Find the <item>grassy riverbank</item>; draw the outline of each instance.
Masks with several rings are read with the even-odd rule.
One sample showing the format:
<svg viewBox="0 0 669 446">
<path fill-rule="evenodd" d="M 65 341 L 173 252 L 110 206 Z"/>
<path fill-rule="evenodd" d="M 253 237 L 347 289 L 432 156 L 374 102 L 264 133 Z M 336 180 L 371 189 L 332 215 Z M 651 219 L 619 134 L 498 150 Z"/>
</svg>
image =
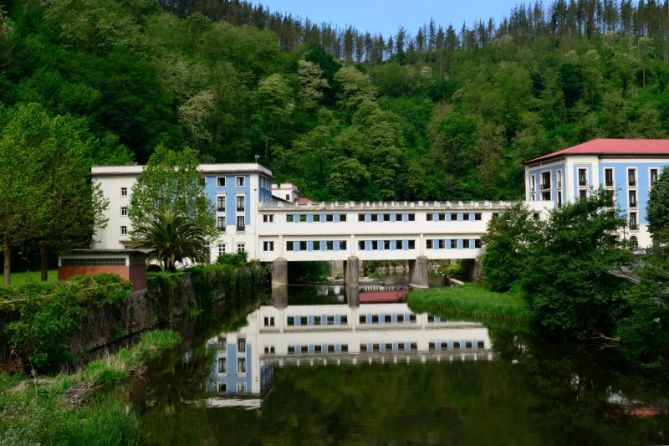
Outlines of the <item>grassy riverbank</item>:
<svg viewBox="0 0 669 446">
<path fill-rule="evenodd" d="M 138 342 L 131 347 L 121 349 L 116 353 L 106 358 L 94 361 L 75 373 L 34 379 L 28 378 L 23 375 L 0 375 L 0 445 L 56 444 L 79 445 L 128 445 L 139 444 L 140 437 L 138 415 L 128 408 L 127 394 L 130 378 L 148 361 L 180 343 L 180 334 L 171 330 L 155 330 L 143 334 Z"/>
<path fill-rule="evenodd" d="M 504 293 L 493 292 L 477 284 L 468 283 L 462 286 L 424 290 L 415 290 L 410 293 L 408 300 L 409 305 L 412 310 L 418 312 L 427 312 L 444 316 L 450 319 L 461 320 L 470 320 L 482 322 L 491 322 L 500 321 L 526 324 L 530 317 L 529 309 L 520 295 L 512 292 Z"/>
</svg>

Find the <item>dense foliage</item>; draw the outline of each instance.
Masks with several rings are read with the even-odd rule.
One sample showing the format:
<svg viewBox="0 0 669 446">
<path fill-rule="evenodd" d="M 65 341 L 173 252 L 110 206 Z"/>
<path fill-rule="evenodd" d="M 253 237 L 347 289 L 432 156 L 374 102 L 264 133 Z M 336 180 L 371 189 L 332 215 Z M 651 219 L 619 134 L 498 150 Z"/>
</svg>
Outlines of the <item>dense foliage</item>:
<svg viewBox="0 0 669 446">
<path fill-rule="evenodd" d="M 44 283 L 29 283 L 19 287 L 8 287 L 0 288 L 0 315 L 4 323 L 2 336 L 21 363 L 20 365 L 27 370 L 48 371 L 58 370 L 62 365 L 71 364 L 74 358 L 69 345 L 73 334 L 87 311 L 99 306 L 104 306 L 111 309 L 126 301 L 131 293 L 131 284 L 112 274 L 101 274 L 94 276 L 83 276 L 66 282 Z"/>
<path fill-rule="evenodd" d="M 622 266 L 630 262 L 632 256 L 619 237 L 619 231 L 625 224 L 615 213 L 608 210 L 612 207 L 611 197 L 600 191 L 587 199 L 578 201 L 552 211 L 547 221 L 535 221 L 529 212 L 521 207 L 513 209 L 491 222 L 483 262 L 485 279 L 493 289 L 506 290 L 518 285 L 525 296 L 534 321 L 541 331 L 556 336 L 581 339 L 611 335 L 615 331 L 617 320 L 626 314 L 630 304 L 621 296 L 626 287 L 617 274 Z"/>
<path fill-rule="evenodd" d="M 372 35 L 349 28 L 340 30 L 270 13 L 266 8 L 236 1 L 168 0 L 101 0 L 7 1 L 8 19 L 2 21 L 0 40 L 0 101 L 9 109 L 25 102 L 38 102 L 53 115 L 69 115 L 81 120 L 88 133 L 98 141 L 99 162 L 145 161 L 159 144 L 175 149 L 188 146 L 198 150 L 203 160 L 222 162 L 259 160 L 272 168 L 278 180 L 292 180 L 311 198 L 332 200 L 518 198 L 522 191 L 522 160 L 594 137 L 663 137 L 668 127 L 667 4 L 584 0 L 517 7 L 499 24 L 481 22 L 457 31 L 431 22 L 412 36 L 403 28 L 394 36 Z"/>
</svg>

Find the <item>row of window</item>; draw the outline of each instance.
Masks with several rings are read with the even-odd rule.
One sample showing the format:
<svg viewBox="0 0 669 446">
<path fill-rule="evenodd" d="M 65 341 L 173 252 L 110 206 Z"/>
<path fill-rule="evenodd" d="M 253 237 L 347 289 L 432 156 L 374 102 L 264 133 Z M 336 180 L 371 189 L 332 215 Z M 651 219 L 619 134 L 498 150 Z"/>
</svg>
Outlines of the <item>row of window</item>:
<svg viewBox="0 0 669 446">
<path fill-rule="evenodd" d="M 318 316 L 287 316 L 287 326 L 321 326 L 348 325 L 348 319 L 347 315 L 320 315 Z M 274 324 L 274 317 L 270 318 L 271 326 Z"/>
<path fill-rule="evenodd" d="M 415 314 L 368 314 L 364 315 L 359 315 L 359 323 L 363 325 L 386 324 L 404 324 L 408 323 L 413 324 L 417 322 L 417 318 Z"/>
<path fill-rule="evenodd" d="M 246 195 L 240 194 L 235 196 L 235 200 L 236 206 L 235 208 L 237 212 L 245 212 L 246 208 Z M 217 198 L 216 208 L 217 212 L 222 213 L 226 211 L 226 195 L 217 195 L 216 200 Z"/>
<path fill-rule="evenodd" d="M 481 239 L 426 239 L 426 249 L 480 249 L 482 246 Z"/>
<path fill-rule="evenodd" d="M 245 232 L 245 216 L 239 214 L 236 218 L 236 223 L 235 227 L 237 232 Z M 227 220 L 226 216 L 220 215 L 217 218 L 217 228 L 219 232 L 226 232 L 227 224 Z"/>
<path fill-rule="evenodd" d="M 248 392 L 247 387 L 247 383 L 245 382 L 237 382 L 237 394 L 245 394 Z M 224 394 L 228 393 L 227 384 L 227 383 L 222 382 L 224 383 L 218 383 L 218 392 Z"/>
<path fill-rule="evenodd" d="M 348 352 L 348 344 L 318 344 L 314 345 L 289 345 L 287 351 L 288 355 L 298 354 L 302 354 L 313 353 L 317 354 L 324 353 L 343 353 Z"/>
<path fill-rule="evenodd" d="M 227 357 L 219 357 L 217 361 L 217 370 L 219 374 L 224 374 L 228 373 L 227 362 Z M 237 359 L 237 364 L 236 373 L 241 375 L 246 374 L 247 370 L 246 365 L 246 358 L 241 357 Z"/>
<path fill-rule="evenodd" d="M 218 242 L 217 247 L 218 256 L 225 255 L 227 252 L 227 244 L 225 243 L 219 243 Z M 237 243 L 236 246 L 236 252 L 246 252 L 245 245 L 245 243 Z"/>
<path fill-rule="evenodd" d="M 484 341 L 465 341 L 464 343 L 460 341 L 455 341 L 429 342 L 429 351 L 452 350 L 458 350 L 462 348 L 467 349 L 471 349 L 475 348 L 480 349 L 484 349 L 485 345 Z"/>
<path fill-rule="evenodd" d="M 433 214 L 427 214 L 427 221 L 468 221 L 472 220 L 475 221 L 479 221 L 483 218 L 481 213 L 435 213 Z"/>
<path fill-rule="evenodd" d="M 588 168 L 578 168 L 577 171 L 578 198 L 585 198 L 589 187 L 588 174 Z M 552 184 L 550 171 L 545 171 L 540 174 L 541 200 L 551 200 L 551 194 Z M 603 184 L 605 188 L 613 188 L 615 184 L 614 168 L 604 168 L 604 179 Z M 637 168 L 627 168 L 627 186 L 634 189 L 638 184 L 638 173 Z M 561 205 L 562 195 L 562 170 L 557 170 L 557 193 L 558 205 Z M 657 181 L 659 177 L 659 168 L 649 168 L 649 185 L 652 187 Z M 535 175 L 530 175 L 530 201 L 536 200 L 536 184 Z"/>
<path fill-rule="evenodd" d="M 346 222 L 346 214 L 286 214 L 286 221 L 289 222 L 301 223 L 306 222 Z"/>
<path fill-rule="evenodd" d="M 347 249 L 347 240 L 336 240 L 334 241 L 286 241 L 286 251 L 313 251 L 317 250 L 326 251 L 338 251 Z M 272 251 L 274 245 L 272 243 Z"/>
<path fill-rule="evenodd" d="M 227 181 L 227 177 L 223 176 L 219 176 L 216 180 L 217 187 L 226 187 Z M 236 176 L 235 179 L 235 186 L 238 187 L 244 187 L 246 178 L 243 176 Z M 262 176 L 261 179 L 262 181 Z"/>
</svg>

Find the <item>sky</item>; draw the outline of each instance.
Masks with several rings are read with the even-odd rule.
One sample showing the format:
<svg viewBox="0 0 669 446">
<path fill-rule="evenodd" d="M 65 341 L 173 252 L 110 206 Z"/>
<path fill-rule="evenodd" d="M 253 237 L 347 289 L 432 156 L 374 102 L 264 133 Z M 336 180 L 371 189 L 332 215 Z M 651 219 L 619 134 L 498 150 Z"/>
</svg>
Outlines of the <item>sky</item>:
<svg viewBox="0 0 669 446">
<path fill-rule="evenodd" d="M 411 34 L 415 34 L 418 28 L 433 18 L 437 24 L 445 27 L 450 23 L 458 30 L 464 21 L 470 24 L 481 19 L 485 21 L 492 17 L 497 24 L 515 5 L 520 4 L 523 0 L 265 0 L 253 2 L 266 6 L 273 12 L 286 12 L 303 19 L 308 18 L 313 22 L 320 23 L 326 22 L 341 28 L 352 25 L 359 30 L 382 34 L 388 36 L 396 33 L 400 26 L 404 26 Z"/>
</svg>

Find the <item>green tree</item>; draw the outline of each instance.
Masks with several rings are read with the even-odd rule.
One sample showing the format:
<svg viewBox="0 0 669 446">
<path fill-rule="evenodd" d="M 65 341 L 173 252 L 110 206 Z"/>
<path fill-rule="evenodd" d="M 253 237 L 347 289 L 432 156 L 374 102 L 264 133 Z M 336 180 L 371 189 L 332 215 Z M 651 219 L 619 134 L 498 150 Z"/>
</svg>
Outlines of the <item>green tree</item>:
<svg viewBox="0 0 669 446">
<path fill-rule="evenodd" d="M 585 339 L 592 336 L 611 335 L 615 327 L 615 323 L 625 305 L 621 295 L 624 283 L 613 274 L 622 265 L 629 262 L 631 254 L 624 247 L 619 235 L 619 230 L 624 227 L 624 221 L 606 208 L 612 207 L 612 199 L 602 190 L 592 196 L 552 211 L 549 220 L 540 226 L 537 239 L 530 247 L 527 259 L 531 263 L 525 268 L 521 283 L 536 323 L 540 329 L 552 335 L 569 338 Z"/>
<path fill-rule="evenodd" d="M 167 209 L 160 212 L 152 222 L 140 226 L 132 232 L 133 246 L 152 250 L 148 258 L 159 261 L 164 269 L 168 271 L 175 271 L 177 262 L 187 259 L 198 262 L 204 262 L 208 260 L 209 254 L 208 249 L 209 238 L 202 228 L 189 219 L 178 215 L 173 211 Z"/>
<path fill-rule="evenodd" d="M 529 209 L 521 204 L 516 204 L 501 215 L 492 219 L 489 224 L 487 233 L 481 238 L 485 246 L 482 259 L 484 281 L 492 290 L 500 292 L 507 291 L 520 282 L 524 275 L 525 269 L 533 265 L 533 260 L 529 257 L 531 244 L 535 242 L 539 228 L 539 222 L 535 220 Z"/>
<path fill-rule="evenodd" d="M 217 234 L 213 205 L 203 193 L 202 176 L 198 169 L 199 161 L 196 152 L 188 148 L 180 152 L 172 151 L 160 145 L 149 160 L 143 172 L 139 175 L 133 189 L 128 214 L 135 231 L 140 231 L 143 227 L 150 226 L 169 211 L 173 212 L 175 216 L 192 222 L 207 239 L 213 239 Z"/>
<path fill-rule="evenodd" d="M 649 230 L 653 236 L 653 240 L 657 243 L 664 244 L 669 243 L 669 168 L 665 168 L 650 192 L 647 208 L 647 217 L 649 224 Z"/>
</svg>

